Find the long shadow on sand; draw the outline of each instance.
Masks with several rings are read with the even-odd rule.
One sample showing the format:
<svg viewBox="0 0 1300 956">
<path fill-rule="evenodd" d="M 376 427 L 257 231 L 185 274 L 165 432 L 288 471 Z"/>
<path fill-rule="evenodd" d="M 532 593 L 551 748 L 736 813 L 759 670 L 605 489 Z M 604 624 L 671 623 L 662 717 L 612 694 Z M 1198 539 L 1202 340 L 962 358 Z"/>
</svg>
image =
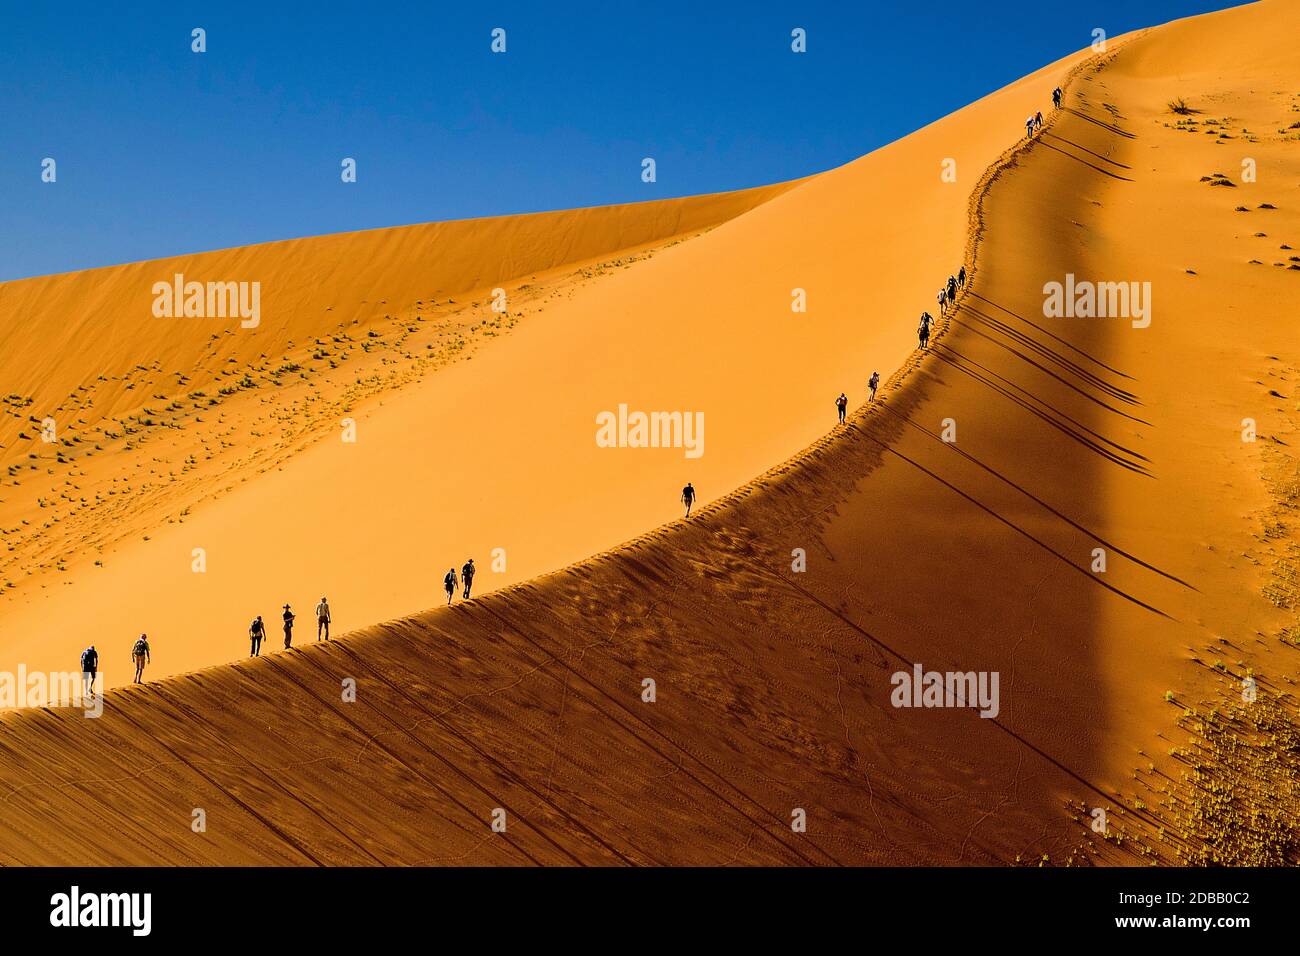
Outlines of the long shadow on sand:
<svg viewBox="0 0 1300 956">
<path fill-rule="evenodd" d="M 1063 111 L 1079 119 L 1095 125 L 1108 133 L 1129 139 L 1135 139 L 1137 135 L 1112 124 L 1092 117 L 1073 107 L 1063 107 Z"/>
<path fill-rule="evenodd" d="M 1078 143 L 1060 136 L 1052 132 L 1044 130 L 1040 138 L 1046 139 L 1050 138 L 1083 152 L 1087 153 L 1097 159 L 1122 169 L 1132 169 L 1130 165 L 1119 162 L 1085 147 Z"/>
<path fill-rule="evenodd" d="M 1120 181 L 1133 182 L 1131 178 L 1123 176 L 1071 153 L 1046 141 L 1039 141 L 1039 145 L 1065 156 L 1106 176 Z"/>
</svg>

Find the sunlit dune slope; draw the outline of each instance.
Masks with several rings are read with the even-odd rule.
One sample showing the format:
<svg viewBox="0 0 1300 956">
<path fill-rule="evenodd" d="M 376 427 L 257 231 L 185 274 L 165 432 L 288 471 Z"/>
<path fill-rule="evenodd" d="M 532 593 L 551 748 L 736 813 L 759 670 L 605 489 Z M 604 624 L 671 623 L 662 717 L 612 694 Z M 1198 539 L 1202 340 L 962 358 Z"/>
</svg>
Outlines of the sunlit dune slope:
<svg viewBox="0 0 1300 956">
<path fill-rule="evenodd" d="M 396 308 L 460 293 L 480 292 L 536 273 L 713 227 L 795 186 L 794 182 L 734 192 L 635 204 L 424 224 L 283 241 L 9 282 L 0 285 L 6 347 L 0 372 L 9 390 L 35 399 L 34 410 L 49 411 L 100 375 L 117 376 L 156 361 L 187 373 L 233 356 L 242 361 L 352 322 L 374 318 L 381 299 Z M 209 338 L 238 324 L 217 319 L 159 320 L 152 312 L 154 282 L 171 280 L 176 273 L 197 281 L 256 281 L 262 284 L 262 325 L 244 335 L 230 337 L 214 353 Z M 95 410 L 100 417 L 133 407 L 131 396 L 110 393 Z M 7 443 L 16 430 L 14 421 L 0 421 L 0 434 Z"/>
<path fill-rule="evenodd" d="M 394 617 L 439 601 L 442 574 L 474 555 L 482 591 L 521 580 L 601 551 L 676 516 L 680 488 L 690 479 L 706 501 L 734 489 L 813 440 L 834 421 L 834 396 L 845 390 L 857 405 L 872 369 L 888 375 L 909 354 L 917 315 L 963 258 L 971 186 L 1021 129 L 1021 120 L 1075 59 L 1053 66 L 862 160 L 784 188 L 676 204 L 425 227 L 279 244 L 213 254 L 198 272 L 264 281 L 262 325 L 213 339 L 213 347 L 241 350 L 240 361 L 308 340 L 333 348 L 335 324 L 368 308 L 407 309 L 414 297 L 444 307 L 448 289 L 474 284 L 480 311 L 495 282 L 529 301 L 523 322 L 463 360 L 326 416 L 331 355 L 277 376 L 279 359 L 207 417 L 214 441 L 195 449 L 192 422 L 159 433 L 105 491 L 142 495 L 157 520 L 143 526 L 132 508 L 113 513 L 114 526 L 131 526 L 129 538 L 51 556 L 39 575 L 17 579 L 0 613 L 0 665 L 65 670 L 90 640 L 103 642 L 110 685 L 130 678 L 120 655 L 142 631 L 154 640 L 156 676 L 239 657 L 254 614 L 276 619 L 286 601 L 299 612 L 300 640 L 319 597 L 330 597 L 337 632 Z M 162 373 L 201 360 L 208 329 L 191 318 L 162 324 L 144 311 L 150 281 L 181 266 L 154 263 L 19 284 L 0 293 L 7 315 L 43 310 L 37 328 L 62 327 L 54 316 L 77 314 L 82 337 L 48 360 L 53 371 L 81 363 L 65 384 L 89 377 L 106 343 L 123 342 L 122 366 L 139 350 L 163 351 Z M 620 407 L 704 416 L 699 458 L 682 448 L 603 448 L 596 441 L 596 417 Z M 568 284 L 529 271 L 638 241 L 645 252 Z M 109 467 L 121 457 L 116 450 L 76 464 L 46 506 L 74 510 L 88 494 L 77 471 Z M 202 483 L 191 476 L 219 442 L 223 453 L 255 450 Z M 13 454 L 36 453 L 59 476 L 55 452 L 30 432 Z M 282 422 L 288 383 L 306 393 L 299 418 Z M 174 357 L 154 335 L 194 335 Z M 268 430 L 302 446 L 262 448 Z M 20 324 L 21 348 L 34 348 L 40 333 Z M 356 421 L 356 443 L 342 442 L 344 417 Z M 29 510 L 27 532 L 50 517 Z M 685 242 L 652 242 L 691 229 Z M 21 489 L 5 494 L 32 509 Z M 204 367 L 232 364 L 217 353 Z M 42 417 L 35 403 L 20 415 Z"/>
<path fill-rule="evenodd" d="M 139 594 L 157 608 L 159 584 L 122 544 L 138 544 L 165 523 L 175 524 L 257 475 L 280 466 L 323 437 L 339 439 L 343 422 L 474 352 L 581 285 L 736 216 L 795 185 L 788 183 L 733 193 L 522 216 L 422 225 L 270 244 L 0 284 L 0 318 L 5 414 L 0 420 L 0 528 L 6 548 L 0 556 L 0 615 L 36 595 L 61 601 L 79 571 L 97 577 L 106 563 L 124 574 L 107 583 L 112 606 Z M 158 317 L 154 283 L 171 284 L 186 281 L 258 284 L 258 316 Z M 276 560 L 311 553 L 316 543 L 303 539 L 275 551 Z M 75 614 L 61 625 L 81 637 L 99 632 Z M 246 542 L 264 537 L 253 515 L 239 533 Z M 211 659 L 216 647 L 191 646 L 190 663 Z M 37 648 L 48 643 L 49 625 L 27 634 Z M 0 632 L 21 639 L 26 623 Z M 146 608 L 132 602 L 122 623 Z"/>
</svg>

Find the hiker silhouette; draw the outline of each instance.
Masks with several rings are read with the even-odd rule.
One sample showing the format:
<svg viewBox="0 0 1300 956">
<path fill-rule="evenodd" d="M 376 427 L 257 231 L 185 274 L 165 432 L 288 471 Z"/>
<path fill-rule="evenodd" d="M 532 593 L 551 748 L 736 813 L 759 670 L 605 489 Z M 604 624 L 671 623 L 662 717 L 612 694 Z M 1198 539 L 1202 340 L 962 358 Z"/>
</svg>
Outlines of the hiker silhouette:
<svg viewBox="0 0 1300 956">
<path fill-rule="evenodd" d="M 260 646 L 262 641 L 265 637 L 265 627 L 262 618 L 259 614 L 250 625 L 249 629 L 250 641 L 250 656 L 260 656 Z"/>
<path fill-rule="evenodd" d="M 318 639 L 319 641 L 323 630 L 325 640 L 329 640 L 330 633 L 331 614 L 326 597 L 322 596 L 320 601 L 316 608 L 316 612 L 318 623 Z"/>
<path fill-rule="evenodd" d="M 151 662 L 150 647 L 146 634 L 142 633 L 133 646 L 132 655 L 136 667 L 134 679 L 134 683 L 141 683 L 144 667 Z"/>
<path fill-rule="evenodd" d="M 923 312 L 918 327 L 918 335 L 920 348 L 924 349 L 928 348 L 928 341 L 930 337 L 930 329 L 932 318 L 928 312 Z"/>
</svg>

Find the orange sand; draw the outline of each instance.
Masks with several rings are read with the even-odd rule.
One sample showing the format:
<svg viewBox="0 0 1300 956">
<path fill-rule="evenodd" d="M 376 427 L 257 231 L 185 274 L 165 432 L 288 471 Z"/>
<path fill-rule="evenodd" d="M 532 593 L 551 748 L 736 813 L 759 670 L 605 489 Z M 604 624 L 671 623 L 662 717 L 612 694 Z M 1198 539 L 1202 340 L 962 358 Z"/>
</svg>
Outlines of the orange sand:
<svg viewBox="0 0 1300 956">
<path fill-rule="evenodd" d="M 475 291 L 539 276 L 533 313 L 473 354 L 356 401 L 360 441 L 345 447 L 322 420 L 317 439 L 260 475 L 256 459 L 222 478 L 232 489 L 150 536 L 105 547 L 104 564 L 37 573 L 13 589 L 0 616 L 0 663 L 65 668 L 93 632 L 118 684 L 135 630 L 155 638 L 155 676 L 238 657 L 248 617 L 293 600 L 304 620 L 323 590 L 347 639 L 113 692 L 97 721 L 69 709 L 11 714 L 0 721 L 0 859 L 8 863 L 1174 863 L 1197 833 L 1179 832 L 1160 793 L 1178 773 L 1179 707 L 1233 692 L 1248 667 L 1267 689 L 1289 689 L 1298 651 L 1276 638 L 1288 615 L 1262 594 L 1288 544 L 1262 522 L 1274 499 L 1264 472 L 1293 454 L 1300 336 L 1285 319 L 1300 277 L 1277 246 L 1300 246 L 1300 161 L 1293 51 L 1300 7 L 1276 0 L 1154 29 L 1065 60 L 858 162 L 781 189 L 725 199 L 685 227 L 640 228 L 633 242 L 587 240 L 582 261 L 642 253 L 625 267 L 574 273 L 578 257 L 540 250 L 527 268 L 465 266 Z M 706 455 L 596 448 L 593 415 L 618 406 L 706 412 Z M 889 676 L 918 662 L 930 669 L 998 671 L 1000 715 L 891 707 Z M 1066 277 L 1152 282 L 1153 323 L 1043 316 L 1043 284 Z M 436 292 L 390 272 L 351 283 L 340 264 L 284 341 L 329 334 L 320 305 L 386 297 L 399 310 Z M 964 258 L 974 283 L 926 356 L 912 352 L 915 316 Z M 481 588 L 533 579 L 471 603 L 373 623 L 437 601 L 442 569 L 478 556 Z M 48 280 L 66 311 L 124 308 L 104 271 Z M 235 250 L 295 277 L 313 244 L 401 243 L 378 233 Z M 1032 145 L 1006 155 L 1024 119 L 1068 73 L 1067 106 Z M 840 389 L 859 404 L 870 369 L 900 370 L 878 403 L 826 437 Z M 617 549 L 538 578 L 674 517 L 676 491 L 688 477 L 711 505 Z M 48 360 L 78 381 L 117 320 L 106 314 L 100 342 Z M 1165 104 L 1181 96 L 1229 137 L 1181 129 Z M 235 445 L 261 412 L 246 395 L 224 422 Z M 1088 830 L 1092 807 L 1111 815 L 1111 841 Z M 6 330 L 23 283 L 0 287 Z M 171 466 L 162 440 L 108 460 L 135 453 Z M 208 548 L 208 574 L 189 572 L 191 546 Z M 162 486 L 153 503 L 165 515 L 185 506 Z M 793 287 L 808 290 L 808 314 L 789 312 Z M 505 547 L 509 570 L 492 576 L 486 557 Z M 958 185 L 940 181 L 943 158 L 957 158 Z M 1259 421 L 1260 442 L 1240 441 L 1245 417 Z M 190 830 L 194 807 L 207 811 L 207 832 Z M 1200 180 L 1219 171 L 1239 184 L 1227 189 Z M 1258 182 L 1241 180 L 1245 157 L 1257 160 Z M 507 832 L 490 831 L 494 809 L 506 810 Z M 222 348 L 267 352 L 234 336 Z"/>
</svg>

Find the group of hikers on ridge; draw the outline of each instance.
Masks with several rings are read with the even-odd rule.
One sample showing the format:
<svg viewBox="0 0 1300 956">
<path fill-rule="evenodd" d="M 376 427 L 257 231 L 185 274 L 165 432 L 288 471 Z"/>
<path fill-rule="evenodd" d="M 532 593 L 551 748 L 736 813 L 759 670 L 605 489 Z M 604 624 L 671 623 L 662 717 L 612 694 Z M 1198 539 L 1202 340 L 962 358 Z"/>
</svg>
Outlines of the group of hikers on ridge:
<svg viewBox="0 0 1300 956">
<path fill-rule="evenodd" d="M 946 316 L 950 309 L 955 308 L 959 293 L 966 288 L 968 276 L 964 263 L 955 274 L 949 276 L 936 295 L 936 300 L 940 317 Z M 922 311 L 917 329 L 918 347 L 922 350 L 928 349 L 932 326 L 936 325 L 936 319 L 927 311 Z M 1042 112 L 1038 111 L 1026 120 L 1027 135 L 1031 138 L 1042 128 L 1044 121 Z M 835 401 L 839 423 L 843 424 L 846 420 L 848 404 L 846 393 L 841 393 Z M 879 372 L 874 372 L 869 382 L 870 400 L 874 402 L 879 381 Z M 1060 109 L 1063 98 L 1063 90 L 1058 85 L 1051 93 L 1054 109 Z M 686 509 L 689 516 L 689 501 Z"/>
<path fill-rule="evenodd" d="M 94 694 L 99 662 L 99 655 L 93 643 L 80 654 L 80 665 L 86 697 Z M 144 668 L 150 661 L 150 647 L 147 635 L 142 633 L 132 646 L 131 656 L 135 667 L 134 683 L 141 683 Z"/>
<path fill-rule="evenodd" d="M 93 695 L 100 657 L 93 643 L 80 654 L 80 665 L 86 696 Z M 135 667 L 133 683 L 142 683 L 144 669 L 151 661 L 151 650 L 147 634 L 142 633 L 132 646 L 131 657 Z M 257 615 L 249 627 L 250 647 L 250 656 L 260 656 L 261 643 L 267 637 L 262 615 Z M 318 626 L 317 639 L 329 640 L 331 613 L 326 597 L 322 597 L 316 608 Z M 292 631 L 295 618 L 289 604 L 284 604 L 283 612 L 284 649 L 290 649 L 292 640 Z"/>
<path fill-rule="evenodd" d="M 964 263 L 955 275 L 950 275 L 935 297 L 941 318 L 955 306 L 959 292 L 967 286 L 967 272 Z M 448 606 L 452 603 L 458 586 L 463 586 L 462 598 L 470 600 L 475 569 L 474 561 L 470 557 L 462 567 L 459 580 L 453 566 L 443 577 Z M 93 644 L 81 653 L 80 662 L 86 694 L 93 694 L 99 663 L 97 651 Z M 149 640 L 143 632 L 133 645 L 131 655 L 135 668 L 134 683 L 142 683 L 144 669 L 151 661 Z M 249 627 L 250 656 L 260 656 L 261 643 L 266 639 L 265 623 L 259 614 Z M 330 610 L 326 598 L 322 597 L 316 608 L 318 626 L 317 639 L 329 640 Z M 917 331 L 920 349 L 927 350 L 932 327 L 937 320 L 926 310 L 921 315 Z M 285 649 L 290 649 L 295 616 L 288 604 L 284 604 L 282 617 Z M 1025 120 L 1027 138 L 1031 138 L 1044 127 L 1043 112 L 1038 111 Z M 689 481 L 682 490 L 680 500 L 685 505 L 685 516 L 689 517 L 697 498 L 693 485 Z M 848 396 L 842 392 L 835 401 L 839 423 L 846 423 Z M 869 401 L 875 401 L 881 374 L 875 370 L 868 381 Z M 1053 109 L 1061 109 L 1064 91 L 1058 85 L 1051 93 Z"/>
<path fill-rule="evenodd" d="M 447 595 L 447 605 L 451 605 L 458 583 L 463 584 L 463 600 L 469 600 L 471 596 L 472 582 L 476 571 L 473 558 L 469 558 L 462 567 L 460 581 L 458 582 L 455 567 L 450 567 L 444 578 L 444 589 Z"/>
<path fill-rule="evenodd" d="M 956 300 L 959 292 L 965 289 L 967 282 L 967 273 L 964 263 L 955 275 L 950 275 L 936 295 L 940 316 L 945 316 L 948 311 L 956 306 Z M 917 330 L 919 346 L 922 350 L 927 349 L 932 325 L 936 322 L 929 312 L 922 312 Z M 1027 136 L 1031 138 L 1043 127 L 1044 119 L 1041 110 L 1026 119 Z M 1053 89 L 1051 96 L 1054 108 L 1060 109 L 1063 98 L 1063 90 L 1058 86 Z"/>
<path fill-rule="evenodd" d="M 967 282 L 967 270 L 963 263 L 955 275 L 950 275 L 936 296 L 941 318 L 951 308 L 955 307 L 959 292 L 965 289 Z M 928 311 L 923 311 L 917 331 L 920 349 L 927 349 L 934 318 Z M 688 482 L 680 495 L 688 518 L 696 496 L 692 485 Z M 846 423 L 848 403 L 847 395 L 842 392 L 835 400 L 839 424 Z M 868 380 L 869 402 L 875 401 L 880 380 L 880 371 L 874 371 Z M 1059 107 L 1062 92 L 1059 87 L 1053 91 L 1053 101 Z M 1040 112 L 1036 120 L 1041 127 L 1042 120 Z"/>
<path fill-rule="evenodd" d="M 963 263 L 957 274 L 949 276 L 946 282 L 941 287 L 936 296 L 941 318 L 950 308 L 955 307 L 958 292 L 965 288 L 967 280 L 966 270 Z M 928 312 L 922 312 L 918 333 L 921 341 L 920 347 L 925 349 L 929 336 L 929 328 L 934 319 Z"/>
<path fill-rule="evenodd" d="M 1027 138 L 1032 138 L 1037 132 L 1041 130 L 1044 124 L 1044 119 L 1041 111 L 1036 111 L 1036 113 L 1026 119 L 1025 124 Z M 1063 93 L 1062 88 L 1058 86 L 1052 90 L 1052 100 L 1054 109 L 1059 109 L 1062 103 Z"/>
<path fill-rule="evenodd" d="M 80 663 L 86 695 L 93 695 L 99 661 L 97 649 L 92 645 L 81 652 Z M 147 635 L 141 634 L 132 647 L 132 659 L 135 665 L 134 683 L 142 683 L 144 667 L 151 661 Z M 316 607 L 317 631 L 317 640 L 329 640 L 332 616 L 327 598 L 323 596 Z M 260 657 L 262 642 L 267 638 L 266 628 L 262 615 L 257 615 L 249 627 L 250 657 Z M 282 606 L 283 649 L 291 649 L 294 624 L 296 617 L 288 603 Z M 466 601 L 470 598 L 475 566 L 471 557 L 462 568 L 463 597 Z M 458 583 L 455 568 L 448 571 L 444 581 L 450 604 Z"/>
<path fill-rule="evenodd" d="M 318 623 L 317 640 L 329 640 L 332 616 L 326 596 L 322 596 L 316 608 L 316 618 Z M 250 649 L 250 657 L 260 656 L 261 643 L 267 638 L 265 625 L 261 615 L 257 615 L 249 627 Z M 294 623 L 297 616 L 292 612 L 290 605 L 286 603 L 283 607 L 282 619 L 283 633 L 283 646 L 285 650 L 291 649 Z"/>
<path fill-rule="evenodd" d="M 837 410 L 839 423 L 843 424 L 846 420 L 848 401 L 847 395 L 842 392 L 837 398 L 835 402 Z M 880 381 L 880 372 L 874 370 L 867 383 L 869 394 L 868 402 L 872 402 L 875 400 Z"/>
<path fill-rule="evenodd" d="M 85 691 L 88 696 L 93 694 L 98 671 L 99 659 L 96 648 L 92 645 L 83 651 L 80 657 L 80 665 Z M 149 641 L 146 634 L 141 634 L 132 647 L 131 655 L 135 666 L 134 683 L 142 683 L 144 667 L 151 662 Z M 326 596 L 322 596 L 316 608 L 317 630 L 317 640 L 329 640 L 332 615 Z M 261 646 L 267 635 L 262 615 L 257 615 L 248 628 L 251 657 L 261 657 Z M 287 650 L 292 647 L 293 629 L 296 616 L 287 602 L 282 608 L 283 648 Z M 475 570 L 472 557 L 466 563 L 462 570 L 464 585 L 463 598 L 469 599 Z M 447 578 L 448 604 L 456 586 L 455 570 L 450 569 Z"/>
<path fill-rule="evenodd" d="M 958 292 L 965 288 L 967 279 L 964 263 L 955 275 L 950 275 L 945 283 L 940 289 L 936 297 L 941 317 L 945 316 L 948 310 L 955 307 Z M 927 311 L 922 311 L 917 331 L 920 349 L 927 349 L 931 331 L 931 326 L 936 323 L 934 317 Z"/>
</svg>

